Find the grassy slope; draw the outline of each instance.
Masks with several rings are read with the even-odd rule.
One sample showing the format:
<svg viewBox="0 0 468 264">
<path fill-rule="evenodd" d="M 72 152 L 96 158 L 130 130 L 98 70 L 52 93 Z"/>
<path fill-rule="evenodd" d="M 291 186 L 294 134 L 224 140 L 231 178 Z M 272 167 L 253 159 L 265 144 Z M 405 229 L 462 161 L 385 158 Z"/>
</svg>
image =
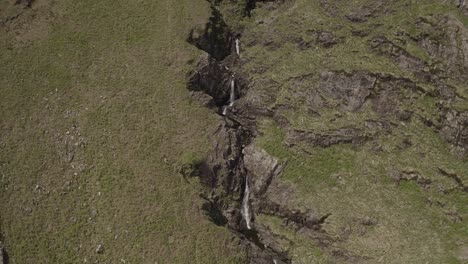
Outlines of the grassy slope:
<svg viewBox="0 0 468 264">
<path fill-rule="evenodd" d="M 0 227 L 12 263 L 72 263 L 93 262 L 119 263 L 122 259 L 128 263 L 219 263 L 236 262 L 242 257 L 228 231 L 210 223 L 202 213 L 197 195 L 199 186 L 196 182 L 186 183 L 175 171 L 174 166 L 186 152 L 202 157 L 209 145 L 207 136 L 216 124 L 213 116 L 196 104 L 191 103 L 184 84 L 185 73 L 191 66 L 185 63 L 199 54 L 183 40 L 188 29 L 194 24 L 203 23 L 207 17 L 209 9 L 203 0 L 125 1 L 86 1 L 60 1 L 53 6 L 56 18 L 42 37 L 19 47 L 11 34 L 2 34 L 0 52 L 0 173 Z M 96 246 L 102 242 L 106 251 L 101 255 L 95 253 Z"/>
<path fill-rule="evenodd" d="M 303 146 L 311 155 L 284 146 L 284 132 L 270 120 L 263 121 L 261 128 L 264 135 L 257 140 L 268 152 L 289 162 L 283 176 L 283 181 L 296 187 L 299 192 L 298 198 L 292 203 L 324 213 L 332 212 L 325 229 L 337 238 L 350 231 L 350 237 L 341 244 L 359 255 L 368 256 L 383 263 L 458 263 L 455 257 L 458 246 L 468 243 L 468 232 L 466 222 L 453 223 L 445 213 L 454 210 L 465 219 L 468 215 L 467 194 L 457 190 L 444 196 L 439 190 L 454 187 L 454 182 L 439 174 L 436 168 L 441 167 L 454 170 L 466 180 L 468 163 L 450 152 L 448 144 L 433 131 L 416 118 L 405 124 L 390 118 L 400 126 L 388 135 L 381 135 L 377 141 L 382 146 L 383 152 L 372 151 L 372 143 L 359 148 L 346 145 L 340 145 L 325 149 Z M 282 85 L 274 105 L 286 103 L 297 108 L 284 113 L 295 128 L 314 131 L 350 126 L 365 128 L 364 120 L 381 118 L 367 104 L 358 113 L 343 113 L 337 118 L 338 111 L 333 109 L 319 109 L 321 117 L 309 116 L 300 97 L 302 92 L 317 86 L 318 77 L 307 78 L 299 87 L 287 81 L 289 77 L 312 73 L 316 76 L 324 69 L 353 71 L 358 70 L 381 72 L 414 79 L 411 73 L 401 71 L 390 59 L 370 52 L 368 43 L 374 36 L 385 35 L 390 39 L 395 39 L 394 32 L 403 31 L 413 34 L 419 29 L 414 26 L 415 19 L 420 16 L 452 13 L 467 25 L 466 18 L 454 8 L 436 1 L 392 1 L 391 6 L 395 12 L 370 19 L 368 23 L 354 24 L 346 19 L 326 14 L 317 1 L 296 0 L 294 5 L 281 8 L 277 11 L 258 10 L 246 27 L 254 32 L 244 35 L 244 44 L 257 39 L 256 45 L 245 49 L 244 55 L 253 80 L 271 79 Z M 258 220 L 268 224 L 295 242 L 290 248 L 293 256 L 301 263 L 327 261 L 327 257 L 319 252 L 307 238 L 280 225 L 278 219 L 262 216 Z M 307 30 L 326 30 L 344 38 L 344 42 L 329 49 L 317 47 L 302 51 L 286 40 L 299 36 L 308 41 Z M 403 183 L 397 187 L 389 175 L 392 169 L 414 169 L 433 181 L 431 189 L 424 190 L 414 182 Z M 436 100 L 421 95 L 402 104 L 403 109 L 412 110 L 437 122 Z M 368 228 L 364 235 L 359 235 L 358 222 L 365 216 L 377 217 L 379 223 L 376 227 Z M 344 14 L 370 1 L 338 1 L 339 12 Z M 412 54 L 430 62 L 427 54 L 410 41 L 406 48 Z M 370 29 L 377 23 L 383 24 L 372 30 L 370 35 L 364 38 L 351 36 L 351 29 Z M 281 45 L 276 49 L 266 48 L 259 44 L 266 37 Z M 399 147 L 404 139 L 410 139 L 413 146 L 405 150 Z M 428 199 L 444 203 L 446 207 L 431 206 L 424 201 Z M 258 74 L 254 70 L 261 67 L 269 69 L 264 73 Z M 467 84 L 457 84 L 462 90 L 467 91 Z M 259 86 L 251 89 L 269 89 Z"/>
</svg>

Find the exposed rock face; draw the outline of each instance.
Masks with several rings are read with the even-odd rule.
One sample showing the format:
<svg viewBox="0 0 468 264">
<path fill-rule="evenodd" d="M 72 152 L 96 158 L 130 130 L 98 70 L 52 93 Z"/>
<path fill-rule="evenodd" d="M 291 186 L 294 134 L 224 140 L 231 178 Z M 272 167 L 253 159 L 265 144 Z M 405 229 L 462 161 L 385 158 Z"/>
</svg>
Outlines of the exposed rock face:
<svg viewBox="0 0 468 264">
<path fill-rule="evenodd" d="M 418 72 L 423 70 L 425 65 L 421 60 L 411 55 L 406 51 L 385 37 L 379 37 L 374 39 L 371 43 L 371 47 L 375 50 L 382 54 L 389 55 L 393 57 L 397 62 L 402 69 L 407 70 L 413 72 Z"/>
<path fill-rule="evenodd" d="M 222 60 L 230 54 L 233 47 L 234 36 L 229 27 L 227 26 L 218 10 L 212 5 L 212 15 L 209 20 L 209 21 L 204 27 L 200 27 L 192 29 L 190 33 L 188 38 L 188 42 L 194 45 L 200 49 L 206 52 L 211 56 L 217 60 Z"/>
<path fill-rule="evenodd" d="M 467 80 L 468 66 L 468 31 L 461 22 L 454 17 L 450 15 L 442 18 L 437 18 L 421 19 L 418 24 L 427 26 L 432 33 L 425 36 L 419 36 L 419 45 L 428 52 L 429 55 L 442 61 L 447 70 L 448 74 L 456 78 Z"/>
<path fill-rule="evenodd" d="M 207 54 L 203 54 L 198 61 L 197 70 L 190 73 L 189 80 L 189 89 L 196 91 L 202 91 L 209 95 L 213 97 L 217 104 L 224 104 L 229 97 L 229 80 L 232 74 L 220 63 L 214 59 Z"/>
<path fill-rule="evenodd" d="M 303 142 L 311 146 L 328 147 L 337 144 L 360 144 L 370 138 L 362 131 L 358 129 L 354 128 L 343 128 L 328 132 L 327 134 L 322 134 L 311 132 L 302 131 L 296 130 L 289 131 L 286 140 L 287 144 L 291 146 L 295 145 L 294 141 L 295 142 Z"/>
<path fill-rule="evenodd" d="M 269 155 L 262 149 L 257 148 L 255 145 L 251 144 L 243 150 L 244 158 L 244 166 L 247 172 L 252 183 L 252 191 L 256 197 L 260 197 L 264 194 L 274 178 L 279 176 L 283 168 L 283 165 L 279 163 L 277 159 L 274 158 Z"/>
<path fill-rule="evenodd" d="M 329 97 L 336 100 L 339 100 L 340 108 L 345 111 L 357 111 L 364 103 L 366 99 L 371 93 L 371 91 L 374 87 L 377 78 L 365 73 L 358 73 L 350 74 L 335 72 L 322 72 L 320 76 L 320 89 Z"/>
<path fill-rule="evenodd" d="M 465 153 L 468 151 L 468 112 L 457 112 L 456 110 L 446 109 L 443 115 L 441 125 L 440 134 L 450 143 L 463 149 Z"/>
<path fill-rule="evenodd" d="M 203 176 L 208 178 L 203 181 L 212 188 L 222 187 L 228 194 L 232 194 L 238 191 L 241 180 L 235 177 L 239 172 L 238 163 L 240 162 L 242 150 L 242 145 L 249 140 L 248 137 L 247 132 L 243 133 L 235 128 L 235 124 L 230 121 L 222 122 L 213 136 L 213 151 L 209 156 L 206 163 L 209 165 L 209 170 L 205 172 Z"/>
<path fill-rule="evenodd" d="M 320 229 L 325 220 L 332 214 L 328 214 L 321 216 L 316 215 L 315 213 L 310 211 L 304 212 L 297 210 L 292 210 L 285 207 L 277 203 L 267 201 L 263 200 L 258 206 L 260 212 L 264 214 L 277 216 L 281 218 L 285 219 L 285 224 L 293 224 L 300 228 L 304 227 L 310 229 Z"/>
</svg>

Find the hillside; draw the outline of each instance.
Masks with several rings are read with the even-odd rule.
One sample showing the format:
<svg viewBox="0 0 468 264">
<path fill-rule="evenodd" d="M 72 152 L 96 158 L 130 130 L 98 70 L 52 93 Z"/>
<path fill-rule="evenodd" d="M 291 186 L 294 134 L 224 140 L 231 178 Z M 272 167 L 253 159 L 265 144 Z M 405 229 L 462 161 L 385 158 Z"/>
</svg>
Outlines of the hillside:
<svg viewBox="0 0 468 264">
<path fill-rule="evenodd" d="M 102 1 L 4 0 L 0 6 L 0 211 L 0 263 L 456 263 L 468 263 L 468 3 L 456 0 L 336 0 L 258 0 Z"/>
</svg>

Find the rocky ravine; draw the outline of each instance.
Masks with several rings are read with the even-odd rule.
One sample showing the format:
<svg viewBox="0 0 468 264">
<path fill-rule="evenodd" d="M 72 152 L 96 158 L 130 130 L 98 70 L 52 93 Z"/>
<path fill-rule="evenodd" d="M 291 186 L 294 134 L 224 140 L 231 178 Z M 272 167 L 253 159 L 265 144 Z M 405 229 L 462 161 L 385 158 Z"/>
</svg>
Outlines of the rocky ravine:
<svg viewBox="0 0 468 264">
<path fill-rule="evenodd" d="M 196 69 L 190 74 L 188 88 L 193 91 L 193 95 L 206 106 L 213 108 L 221 115 L 230 98 L 230 84 L 233 79 L 235 84 L 236 101 L 227 111 L 220 121 L 219 127 L 213 136 L 213 149 L 207 160 L 199 167 L 199 176 L 207 188 L 204 198 L 208 201 L 205 207 L 215 223 L 226 226 L 241 238 L 247 247 L 248 257 L 251 263 L 291 263 L 287 252 L 282 252 L 277 244 L 275 235 L 265 227 L 255 223 L 255 211 L 278 216 L 304 227 L 318 230 L 328 215 L 318 218 L 296 210 L 287 208 L 268 200 L 265 194 L 270 185 L 280 175 L 285 164 L 279 163 L 277 159 L 270 156 L 263 150 L 256 147 L 252 142 L 256 134 L 256 116 L 269 113 L 258 113 L 253 103 L 243 98 L 248 92 L 248 77 L 244 75 L 235 48 L 236 39 L 242 34 L 232 32 L 214 5 L 212 5 L 212 16 L 204 29 L 195 29 L 191 31 L 188 41 L 207 53 L 200 58 Z M 247 202 L 249 206 L 243 208 L 251 212 L 243 213 L 251 218 L 246 220 L 243 216 L 241 206 L 245 196 L 250 194 L 250 198 Z M 250 10 L 255 4 L 251 1 L 245 9 Z M 249 194 L 246 193 L 246 184 L 251 186 Z M 252 222 L 251 226 L 246 222 Z"/>
</svg>

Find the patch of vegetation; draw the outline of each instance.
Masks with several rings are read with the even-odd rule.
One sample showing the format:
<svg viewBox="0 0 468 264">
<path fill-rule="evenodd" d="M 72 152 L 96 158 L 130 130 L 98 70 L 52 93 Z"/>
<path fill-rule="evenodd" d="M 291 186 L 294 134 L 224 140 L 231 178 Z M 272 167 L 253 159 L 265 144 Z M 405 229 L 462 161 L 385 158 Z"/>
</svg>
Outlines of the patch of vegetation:
<svg viewBox="0 0 468 264">
<path fill-rule="evenodd" d="M 185 74 L 192 66 L 186 63 L 200 54 L 184 40 L 193 24 L 204 24 L 210 15 L 209 5 L 203 1 L 60 1 L 46 7 L 54 16 L 47 25 L 49 30 L 40 39 L 20 44 L 16 37 L 25 32 L 7 32 L 1 27 L 0 69 L 2 93 L 0 101 L 0 194 L 1 230 L 11 263 L 92 263 L 96 262 L 129 263 L 242 263 L 246 255 L 228 230 L 212 224 L 202 209 L 202 202 L 199 198 L 200 184 L 193 180 L 187 183 L 174 169 L 175 164 L 195 164 L 210 145 L 206 132 L 215 129 L 216 119 L 209 111 L 191 102 L 185 86 Z M 103 245 L 103 254 L 95 253 L 99 244 Z"/>
</svg>

